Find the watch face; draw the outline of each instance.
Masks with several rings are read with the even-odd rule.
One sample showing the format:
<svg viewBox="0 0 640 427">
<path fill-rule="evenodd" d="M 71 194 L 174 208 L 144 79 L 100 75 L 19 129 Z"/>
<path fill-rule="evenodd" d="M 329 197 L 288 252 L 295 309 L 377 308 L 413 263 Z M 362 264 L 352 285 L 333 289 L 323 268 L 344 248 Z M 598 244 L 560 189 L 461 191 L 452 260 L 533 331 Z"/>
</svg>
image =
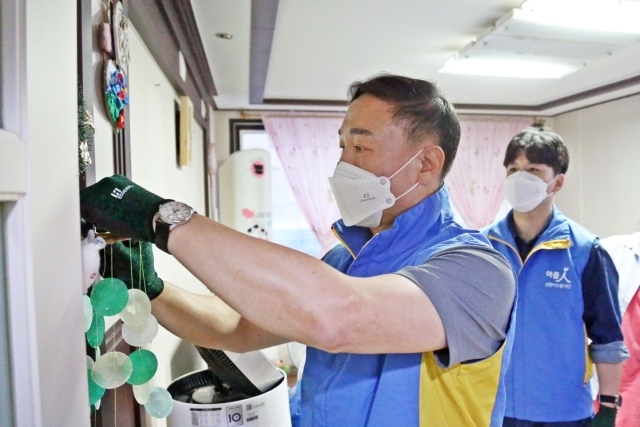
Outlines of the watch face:
<svg viewBox="0 0 640 427">
<path fill-rule="evenodd" d="M 159 212 L 159 216 L 162 221 L 168 224 L 179 224 L 186 221 L 190 219 L 193 214 L 193 209 L 189 206 L 183 203 L 179 202 L 171 201 L 173 202 L 168 202 L 160 206 Z"/>
</svg>

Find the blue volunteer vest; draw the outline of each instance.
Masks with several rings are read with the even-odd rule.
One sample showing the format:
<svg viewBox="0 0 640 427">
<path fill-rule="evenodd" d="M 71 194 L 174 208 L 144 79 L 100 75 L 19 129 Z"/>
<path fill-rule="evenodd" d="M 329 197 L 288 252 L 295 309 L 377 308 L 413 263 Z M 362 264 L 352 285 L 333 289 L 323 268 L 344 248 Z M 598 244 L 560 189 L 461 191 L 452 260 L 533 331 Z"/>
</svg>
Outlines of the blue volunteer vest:
<svg viewBox="0 0 640 427">
<path fill-rule="evenodd" d="M 583 419 L 592 415 L 592 400 L 588 384 L 592 365 L 588 353 L 586 330 L 582 317 L 584 309 L 581 279 L 596 236 L 566 217 L 554 207 L 550 224 L 540 237 L 524 263 L 520 259 L 515 241 L 509 229 L 507 217 L 484 230 L 494 247 L 506 257 L 518 274 L 518 300 L 516 320 L 516 331 L 510 364 L 505 381 L 507 396 L 506 416 L 523 420 L 542 422 L 557 422 Z"/>
<path fill-rule="evenodd" d="M 492 375 L 495 390 L 489 392 L 489 399 L 481 403 L 470 402 L 470 408 L 460 408 L 461 403 L 449 397 L 447 393 L 465 396 L 467 392 L 472 400 L 484 393 L 478 393 L 478 387 L 487 387 L 487 369 L 481 368 L 478 376 L 466 375 L 467 365 L 459 364 L 449 370 L 440 368 L 433 362 L 433 354 L 332 354 L 308 346 L 302 386 L 300 425 L 306 427 L 385 427 L 393 426 L 410 427 L 461 427 L 469 425 L 501 426 L 504 407 L 504 389 L 496 386 L 506 370 L 502 361 L 509 356 L 510 345 L 504 345 L 499 353 L 489 358 L 498 357 L 497 363 L 490 362 L 495 369 Z M 420 265 L 441 250 L 459 245 L 491 246 L 488 240 L 480 232 L 462 229 L 454 220 L 450 209 L 447 188 L 443 186 L 440 190 L 397 217 L 392 227 L 372 237 L 369 230 L 361 227 L 347 227 L 340 221 L 334 224 L 334 230 L 343 243 L 329 252 L 323 260 L 342 272 L 355 277 L 366 277 L 397 272 L 403 267 Z M 465 381 L 474 377 L 482 378 L 469 387 Z M 486 421 L 472 424 L 464 420 L 480 418 Z M 438 412 L 437 418 L 431 418 L 424 412 Z M 437 389 L 438 396 L 424 396 Z"/>
</svg>

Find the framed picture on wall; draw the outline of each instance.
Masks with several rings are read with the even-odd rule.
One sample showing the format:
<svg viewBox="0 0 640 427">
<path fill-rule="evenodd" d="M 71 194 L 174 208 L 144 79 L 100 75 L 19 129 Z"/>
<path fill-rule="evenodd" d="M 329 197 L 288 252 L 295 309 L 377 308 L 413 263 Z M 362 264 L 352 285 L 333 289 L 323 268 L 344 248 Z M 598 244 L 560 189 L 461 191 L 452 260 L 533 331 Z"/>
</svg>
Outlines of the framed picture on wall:
<svg viewBox="0 0 640 427">
<path fill-rule="evenodd" d="M 191 100 L 188 96 L 181 96 L 180 99 L 179 122 L 179 136 L 178 159 L 178 164 L 181 166 L 186 166 L 191 164 L 192 131 L 193 111 L 193 104 Z"/>
</svg>

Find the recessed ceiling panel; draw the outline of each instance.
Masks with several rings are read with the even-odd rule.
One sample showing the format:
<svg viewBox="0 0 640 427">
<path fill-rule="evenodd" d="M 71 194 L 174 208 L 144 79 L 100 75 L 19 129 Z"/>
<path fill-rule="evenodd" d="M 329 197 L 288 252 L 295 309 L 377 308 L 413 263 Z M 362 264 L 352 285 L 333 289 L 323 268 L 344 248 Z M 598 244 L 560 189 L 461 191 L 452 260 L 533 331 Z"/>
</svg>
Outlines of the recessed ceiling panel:
<svg viewBox="0 0 640 427">
<path fill-rule="evenodd" d="M 522 0 L 438 0 L 426 2 L 421 0 L 322 0 L 280 0 L 264 96 L 268 99 L 312 101 L 303 109 L 314 109 L 318 102 L 345 100 L 348 85 L 355 80 L 362 79 L 383 71 L 437 81 L 451 101 L 461 104 L 535 106 L 640 75 L 640 44 L 635 36 L 624 34 L 602 36 L 595 40 L 585 30 L 548 28 L 541 34 L 534 23 L 519 24 L 509 30 L 522 38 L 513 43 L 513 52 L 524 52 L 558 58 L 570 63 L 583 60 L 588 64 L 561 78 L 545 80 L 467 75 L 438 74 L 444 63 L 508 13 L 523 4 Z M 261 108 L 249 103 L 249 45 L 251 0 L 191 0 L 218 92 L 216 100 L 220 108 Z M 495 32 L 495 39 L 487 39 L 493 46 L 501 45 L 503 32 Z M 234 34 L 232 41 L 215 38 L 216 31 Z M 567 42 L 581 39 L 583 43 L 579 47 Z"/>
</svg>

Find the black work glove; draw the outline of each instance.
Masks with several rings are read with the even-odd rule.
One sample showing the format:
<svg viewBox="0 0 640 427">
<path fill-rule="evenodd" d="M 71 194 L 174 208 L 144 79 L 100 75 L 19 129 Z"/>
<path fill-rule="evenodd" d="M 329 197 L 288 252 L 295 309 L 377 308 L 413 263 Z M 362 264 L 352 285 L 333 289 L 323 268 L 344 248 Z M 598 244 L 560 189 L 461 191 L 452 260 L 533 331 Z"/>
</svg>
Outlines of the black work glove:
<svg viewBox="0 0 640 427">
<path fill-rule="evenodd" d="M 80 191 L 81 213 L 82 218 L 120 237 L 127 237 L 153 243 L 154 235 L 152 223 L 153 217 L 158 211 L 160 205 L 170 200 L 159 197 L 134 183 L 124 176 L 120 175 L 112 175 Z"/>
<path fill-rule="evenodd" d="M 615 427 L 615 420 L 617 412 L 617 408 L 613 408 L 605 406 L 600 405 L 599 412 L 595 415 L 590 424 L 590 427 Z"/>
<path fill-rule="evenodd" d="M 106 246 L 101 252 L 101 264 L 100 271 L 104 273 L 103 277 L 107 278 L 114 277 L 124 282 L 128 289 L 139 289 L 146 293 L 151 301 L 155 298 L 164 290 L 164 284 L 155 271 L 152 244 L 148 242 L 139 242 L 125 241 Z"/>
</svg>

